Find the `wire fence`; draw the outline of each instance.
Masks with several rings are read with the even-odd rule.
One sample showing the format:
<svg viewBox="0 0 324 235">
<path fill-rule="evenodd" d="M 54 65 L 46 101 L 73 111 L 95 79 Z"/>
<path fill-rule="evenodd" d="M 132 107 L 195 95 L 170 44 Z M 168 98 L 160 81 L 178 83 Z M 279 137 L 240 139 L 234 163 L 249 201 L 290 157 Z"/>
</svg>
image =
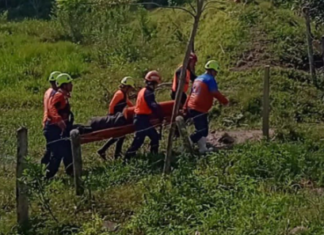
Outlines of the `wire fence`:
<svg viewBox="0 0 324 235">
<path fill-rule="evenodd" d="M 161 123 L 153 125 L 144 129 L 136 131 L 133 133 L 126 134 L 118 137 L 118 138 L 122 138 L 139 133 L 148 131 L 148 130 L 159 127 L 162 125 L 163 128 L 168 127 L 169 127 L 176 122 L 174 121 L 170 121 L 169 123 L 165 124 Z M 61 141 L 71 140 L 71 137 L 64 137 L 60 139 L 59 139 L 49 142 L 46 144 L 47 146 Z M 202 113 L 190 118 L 188 118 L 186 122 L 188 126 L 194 119 L 195 119 L 200 117 L 206 115 L 206 113 Z M 82 134 L 81 137 L 84 140 L 90 141 L 89 142 L 98 140 L 98 139 L 94 137 L 90 138 L 82 137 Z M 198 131 L 202 131 L 206 130 L 206 128 L 205 129 L 201 129 Z M 56 125 L 54 124 L 53 124 L 51 125 Z M 103 129 L 101 130 L 106 130 L 104 129 Z M 108 127 L 107 129 L 109 129 Z"/>
</svg>

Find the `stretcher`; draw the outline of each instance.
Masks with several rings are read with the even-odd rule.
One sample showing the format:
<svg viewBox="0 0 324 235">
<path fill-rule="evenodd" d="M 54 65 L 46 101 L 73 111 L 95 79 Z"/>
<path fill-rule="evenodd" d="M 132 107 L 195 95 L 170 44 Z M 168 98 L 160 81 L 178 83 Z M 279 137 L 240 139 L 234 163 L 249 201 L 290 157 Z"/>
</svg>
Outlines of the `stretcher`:
<svg viewBox="0 0 324 235">
<path fill-rule="evenodd" d="M 81 144 L 84 144 L 92 142 L 99 141 L 111 138 L 118 138 L 135 132 L 135 129 L 133 123 L 132 125 L 132 121 L 134 117 L 134 107 L 130 107 L 132 108 L 126 108 L 124 111 L 124 115 L 126 119 L 128 124 L 118 127 L 110 128 L 96 131 L 81 135 Z M 159 103 L 163 111 L 165 118 L 166 124 L 169 124 L 171 120 L 172 113 L 174 102 L 175 101 L 167 101 L 165 102 L 161 102 Z M 157 126 L 163 123 L 160 123 L 159 119 L 155 119 L 153 115 L 151 121 L 152 126 Z"/>
</svg>

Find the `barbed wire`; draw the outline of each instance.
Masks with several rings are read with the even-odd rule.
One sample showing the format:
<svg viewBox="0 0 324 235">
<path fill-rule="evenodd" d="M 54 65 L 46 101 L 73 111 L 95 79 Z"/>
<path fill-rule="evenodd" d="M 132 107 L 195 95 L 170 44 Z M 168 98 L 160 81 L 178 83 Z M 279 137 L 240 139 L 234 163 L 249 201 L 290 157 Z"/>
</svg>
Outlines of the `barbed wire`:
<svg viewBox="0 0 324 235">
<path fill-rule="evenodd" d="M 123 138 L 128 136 L 131 135 L 143 132 L 145 132 L 151 129 L 159 127 L 162 125 L 162 127 L 166 127 L 170 126 L 175 123 L 177 122 L 175 121 L 171 121 L 167 124 L 159 123 L 151 126 L 144 129 L 139 130 L 132 133 L 130 133 L 116 137 L 117 138 Z M 58 139 L 47 143 L 46 146 L 50 145 L 54 143 L 62 141 L 71 140 L 71 137 L 63 137 L 65 138 Z M 206 113 L 203 113 L 187 119 L 186 124 L 187 122 L 187 125 L 189 120 L 193 120 L 202 116 L 207 115 Z M 82 137 L 82 134 L 81 137 L 84 140 L 90 141 L 94 141 L 98 140 L 99 141 L 97 137 Z M 203 128 L 205 129 L 201 129 L 198 131 L 203 131 L 207 129 L 208 128 Z M 107 139 L 109 138 L 104 138 L 101 140 Z M 54 125 L 56 124 L 52 124 L 50 125 Z M 106 129 L 101 129 L 104 130 Z M 120 125 L 119 127 L 121 127 Z M 109 129 L 108 127 L 107 129 Z"/>
</svg>

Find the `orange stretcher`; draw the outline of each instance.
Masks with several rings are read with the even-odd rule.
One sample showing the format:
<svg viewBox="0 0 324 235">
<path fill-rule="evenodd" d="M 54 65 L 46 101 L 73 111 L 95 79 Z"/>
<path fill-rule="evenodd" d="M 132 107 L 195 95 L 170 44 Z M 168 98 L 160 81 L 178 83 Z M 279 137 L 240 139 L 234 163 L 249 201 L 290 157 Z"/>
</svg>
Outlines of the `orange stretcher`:
<svg viewBox="0 0 324 235">
<path fill-rule="evenodd" d="M 126 119 L 130 124 L 125 125 L 123 126 L 105 129 L 81 135 L 81 144 L 84 144 L 92 142 L 99 141 L 111 138 L 117 138 L 122 137 L 128 134 L 134 133 L 135 131 L 134 124 L 133 126 L 132 122 L 134 115 L 134 107 L 130 107 L 132 108 L 126 108 L 124 111 L 124 115 Z M 168 101 L 164 102 L 160 102 L 161 107 L 165 116 L 166 124 L 170 123 L 174 102 L 175 101 Z M 152 126 L 157 126 L 161 124 L 159 120 L 152 117 L 151 122 Z"/>
</svg>

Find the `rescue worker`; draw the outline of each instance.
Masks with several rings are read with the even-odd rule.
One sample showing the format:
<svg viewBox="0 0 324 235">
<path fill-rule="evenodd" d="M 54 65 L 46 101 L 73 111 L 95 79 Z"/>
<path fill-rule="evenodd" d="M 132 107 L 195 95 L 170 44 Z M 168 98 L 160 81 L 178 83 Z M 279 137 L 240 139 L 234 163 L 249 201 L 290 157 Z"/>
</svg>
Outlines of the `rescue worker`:
<svg viewBox="0 0 324 235">
<path fill-rule="evenodd" d="M 190 56 L 188 66 L 186 70 L 185 83 L 181 99 L 181 107 L 184 105 L 187 99 L 187 94 L 186 94 L 189 88 L 189 84 L 191 80 L 193 83 L 196 77 L 195 73 L 195 68 L 197 61 L 197 56 L 193 53 L 191 53 Z M 177 90 L 182 67 L 181 65 L 176 71 L 174 74 L 172 86 L 171 96 L 172 100 L 175 100 Z"/>
<path fill-rule="evenodd" d="M 49 179 L 55 176 L 59 168 L 62 158 L 64 163 L 65 169 L 67 174 L 72 175 L 73 173 L 71 146 L 69 135 L 71 128 L 72 128 L 70 104 L 69 103 L 70 93 L 73 87 L 72 82 L 71 76 L 65 73 L 61 73 L 56 79 L 57 92 L 51 94 L 49 99 L 48 106 L 46 121 L 44 129 L 44 134 L 49 149 L 52 154 L 47 168 L 46 178 Z"/>
<path fill-rule="evenodd" d="M 146 86 L 140 90 L 138 94 L 136 103 L 135 108 L 134 124 L 136 133 L 135 132 L 135 137 L 130 147 L 127 151 L 125 155 L 125 161 L 127 161 L 136 154 L 136 151 L 141 147 L 144 142 L 146 135 L 151 139 L 150 146 L 151 146 L 150 153 L 158 153 L 160 136 L 156 130 L 150 122 L 150 117 L 154 114 L 162 123 L 164 116 L 162 109 L 155 99 L 155 94 L 154 92 L 157 86 L 161 81 L 161 75 L 156 71 L 151 71 L 146 74 L 145 79 Z"/>
<path fill-rule="evenodd" d="M 56 79 L 59 74 L 61 74 L 61 72 L 57 71 L 55 71 L 51 73 L 48 79 L 48 80 L 52 86 L 46 90 L 48 91 L 45 92 L 43 100 L 44 112 L 42 124 L 44 129 L 45 125 L 47 117 L 48 102 L 50 97 L 53 92 L 55 93 L 57 89 L 56 83 Z M 49 162 L 50 157 L 51 153 L 49 150 L 49 149 L 46 145 L 46 150 L 44 155 L 42 159 L 41 160 L 41 164 L 47 165 Z"/>
<path fill-rule="evenodd" d="M 133 103 L 129 100 L 129 96 L 130 92 L 134 89 L 135 85 L 134 79 L 131 77 L 126 77 L 121 80 L 121 85 L 120 83 L 119 89 L 114 95 L 110 103 L 108 115 L 115 116 L 119 113 L 122 113 L 124 109 L 126 106 L 131 107 L 133 107 Z M 115 159 L 119 158 L 121 153 L 122 147 L 125 137 L 123 137 L 118 139 L 114 138 L 110 139 L 102 148 L 98 150 L 98 153 L 102 159 L 106 160 L 106 158 L 105 153 L 110 146 L 116 142 L 117 142 L 115 152 L 115 156 L 114 154 Z"/>
<path fill-rule="evenodd" d="M 194 82 L 190 96 L 187 101 L 185 108 L 187 107 L 188 117 L 193 119 L 193 122 L 195 127 L 195 131 L 190 137 L 191 141 L 198 144 L 200 154 L 206 153 L 208 150 L 206 146 L 206 138 L 208 134 L 208 120 L 207 118 L 209 109 L 213 106 L 213 99 L 216 98 L 221 104 L 226 105 L 228 104 L 228 100 L 218 89 L 217 83 L 215 79 L 220 69 L 218 64 L 215 60 L 211 60 L 205 65 L 206 73 L 196 78 Z"/>
</svg>

